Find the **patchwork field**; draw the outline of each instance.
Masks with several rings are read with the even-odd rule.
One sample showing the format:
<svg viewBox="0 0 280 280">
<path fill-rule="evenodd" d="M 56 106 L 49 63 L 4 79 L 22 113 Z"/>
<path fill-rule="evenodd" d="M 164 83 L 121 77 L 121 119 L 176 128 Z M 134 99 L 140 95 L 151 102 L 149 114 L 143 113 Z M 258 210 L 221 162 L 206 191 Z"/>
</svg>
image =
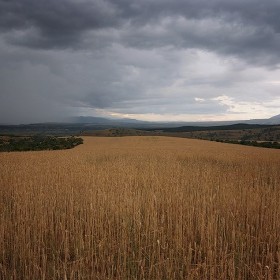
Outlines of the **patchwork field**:
<svg viewBox="0 0 280 280">
<path fill-rule="evenodd" d="M 83 137 L 85 143 L 71 150 L 0 153 L 0 279 L 233 279 L 280 279 L 280 150 L 251 147 L 198 140 L 151 136 L 135 137 Z"/>
</svg>

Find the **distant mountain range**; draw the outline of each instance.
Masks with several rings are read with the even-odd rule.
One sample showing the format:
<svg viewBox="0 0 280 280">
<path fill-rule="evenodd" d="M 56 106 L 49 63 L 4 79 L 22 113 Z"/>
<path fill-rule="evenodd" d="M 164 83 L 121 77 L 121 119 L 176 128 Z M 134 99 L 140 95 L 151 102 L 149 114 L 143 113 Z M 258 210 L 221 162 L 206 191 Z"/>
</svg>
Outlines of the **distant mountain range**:
<svg viewBox="0 0 280 280">
<path fill-rule="evenodd" d="M 83 116 L 78 116 L 80 117 L 75 117 L 70 119 L 72 123 L 78 123 L 89 124 L 94 123 L 98 124 L 117 123 L 148 123 L 148 122 L 136 120 L 136 119 L 125 118 L 117 119 L 112 119 L 99 117 Z"/>
<path fill-rule="evenodd" d="M 276 125 L 280 126 L 280 115 L 278 115 L 268 119 L 261 119 L 238 121 L 203 122 L 150 122 L 127 118 L 119 119 L 113 119 L 97 117 L 83 117 L 85 116 L 74 117 L 62 123 L 55 122 L 12 125 L 0 125 L 0 134 L 29 135 L 74 135 L 86 131 L 92 131 L 121 128 L 122 129 L 130 129 L 151 131 L 160 130 L 168 132 L 180 132 L 210 130 L 220 130 L 245 129 L 251 129 L 263 126 L 263 128 L 270 126 Z"/>
<path fill-rule="evenodd" d="M 74 117 L 68 120 L 72 123 L 85 124 L 91 124 L 105 125 L 107 126 L 111 124 L 112 126 L 137 127 L 149 128 L 156 127 L 160 128 L 163 127 L 174 127 L 190 125 L 193 126 L 209 126 L 226 125 L 230 125 L 239 123 L 252 124 L 258 124 L 271 125 L 280 124 L 280 114 L 267 119 L 256 119 L 248 120 L 226 121 L 190 122 L 162 122 L 144 121 L 133 119 L 128 118 L 116 119 L 112 119 L 99 117 L 83 116 Z"/>
<path fill-rule="evenodd" d="M 269 119 L 270 120 L 275 120 L 279 122 L 280 120 L 280 114 L 275 116 L 274 116 Z"/>
</svg>

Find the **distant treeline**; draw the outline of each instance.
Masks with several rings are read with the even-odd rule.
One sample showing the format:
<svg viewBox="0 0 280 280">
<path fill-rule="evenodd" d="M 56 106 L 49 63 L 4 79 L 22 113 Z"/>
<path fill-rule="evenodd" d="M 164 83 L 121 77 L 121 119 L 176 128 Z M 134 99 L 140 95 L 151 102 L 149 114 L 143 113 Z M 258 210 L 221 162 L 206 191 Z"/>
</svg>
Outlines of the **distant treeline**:
<svg viewBox="0 0 280 280">
<path fill-rule="evenodd" d="M 275 125 L 269 125 L 251 124 L 240 123 L 231 125 L 215 126 L 186 126 L 171 128 L 165 128 L 161 129 L 162 131 L 167 132 L 186 132 L 203 131 L 207 131 L 226 130 L 237 130 L 250 129 L 269 128 L 275 127 Z M 156 130 L 154 129 L 146 129 L 149 130 Z"/>
<path fill-rule="evenodd" d="M 18 137 L 14 136 L 15 137 L 9 137 L 0 139 L 0 152 L 23 151 L 29 151 L 52 150 L 58 150 L 69 149 L 73 148 L 78 145 L 83 144 L 83 138 L 71 137 L 66 138 L 52 137 L 35 136 L 29 137 Z"/>
<path fill-rule="evenodd" d="M 261 142 L 245 140 L 221 140 L 217 139 L 216 142 L 229 143 L 233 144 L 237 144 L 249 146 L 260 147 L 269 148 L 280 149 L 280 145 L 279 142 L 274 141 L 274 142 L 267 141 L 265 142 Z"/>
</svg>

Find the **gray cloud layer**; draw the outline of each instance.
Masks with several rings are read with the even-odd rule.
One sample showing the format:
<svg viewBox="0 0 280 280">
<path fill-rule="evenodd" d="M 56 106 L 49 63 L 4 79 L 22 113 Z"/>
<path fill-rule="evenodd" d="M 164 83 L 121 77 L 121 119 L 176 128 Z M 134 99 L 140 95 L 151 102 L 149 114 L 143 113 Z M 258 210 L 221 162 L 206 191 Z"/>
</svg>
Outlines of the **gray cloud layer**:
<svg viewBox="0 0 280 280">
<path fill-rule="evenodd" d="M 175 115 L 194 114 L 204 116 L 220 116 L 230 114 L 240 114 L 247 110 L 248 115 L 265 114 L 265 109 L 278 102 L 279 94 L 280 39 L 280 1 L 250 0 L 246 1 L 204 0 L 146 0 L 140 1 L 122 0 L 116 1 L 88 0 L 0 0 L 0 93 L 0 122 L 24 122 L 50 119 L 55 120 L 61 116 L 90 113 L 97 114 L 137 114 L 143 118 L 143 114 Z"/>
</svg>

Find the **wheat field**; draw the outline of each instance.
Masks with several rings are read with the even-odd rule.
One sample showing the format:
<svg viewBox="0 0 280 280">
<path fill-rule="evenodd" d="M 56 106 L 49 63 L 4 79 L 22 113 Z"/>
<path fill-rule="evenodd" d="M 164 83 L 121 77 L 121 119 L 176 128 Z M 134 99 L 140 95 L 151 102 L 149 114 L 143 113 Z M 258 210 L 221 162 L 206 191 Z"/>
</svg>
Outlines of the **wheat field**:
<svg viewBox="0 0 280 280">
<path fill-rule="evenodd" d="M 136 137 L 104 138 L 84 137 L 84 144 L 71 150 L 53 151 L 0 153 L 0 279 L 190 279 L 280 279 L 280 150 L 259 148 L 197 140 L 162 137 Z"/>
</svg>

